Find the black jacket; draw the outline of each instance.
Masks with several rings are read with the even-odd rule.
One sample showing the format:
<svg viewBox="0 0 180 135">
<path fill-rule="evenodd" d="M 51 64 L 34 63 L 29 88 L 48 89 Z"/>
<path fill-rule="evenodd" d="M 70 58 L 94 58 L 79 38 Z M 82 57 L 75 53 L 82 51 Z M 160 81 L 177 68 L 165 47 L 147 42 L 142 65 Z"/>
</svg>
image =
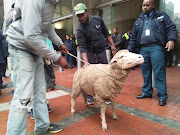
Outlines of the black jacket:
<svg viewBox="0 0 180 135">
<path fill-rule="evenodd" d="M 154 10 L 154 14 L 153 12 L 151 26 L 154 31 L 152 32 L 154 32 L 157 43 L 158 44 L 163 46 L 164 48 L 168 41 L 176 41 L 177 36 L 177 32 L 175 24 L 174 24 L 170 18 L 165 12 L 161 12 L 155 9 Z M 140 48 L 140 42 L 143 29 L 144 21 L 144 13 L 141 13 L 140 15 L 135 22 L 134 25 L 130 40 L 128 46 L 128 50 L 132 51 L 133 52 Z"/>
<path fill-rule="evenodd" d="M 108 31 L 106 27 L 102 18 L 98 16 L 89 16 L 91 21 L 86 25 L 84 25 L 80 23 L 78 28 L 77 31 L 77 40 L 80 50 L 81 53 L 88 52 L 99 53 L 105 50 L 105 42 L 104 37 L 106 38 L 110 36 Z"/>
</svg>

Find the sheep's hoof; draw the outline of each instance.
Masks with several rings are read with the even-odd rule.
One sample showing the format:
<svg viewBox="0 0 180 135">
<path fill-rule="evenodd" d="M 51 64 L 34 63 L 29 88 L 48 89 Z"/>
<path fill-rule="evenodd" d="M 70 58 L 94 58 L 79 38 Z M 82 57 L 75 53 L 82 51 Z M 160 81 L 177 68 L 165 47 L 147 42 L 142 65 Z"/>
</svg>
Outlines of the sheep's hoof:
<svg viewBox="0 0 180 135">
<path fill-rule="evenodd" d="M 102 124 L 102 128 L 104 132 L 107 132 L 107 124 Z"/>
<path fill-rule="evenodd" d="M 76 110 L 71 110 L 71 114 L 74 115 L 75 111 Z"/>
<path fill-rule="evenodd" d="M 113 120 L 118 120 L 119 119 L 115 114 L 113 117 Z"/>
<path fill-rule="evenodd" d="M 107 128 L 103 128 L 103 132 L 107 132 Z"/>
</svg>

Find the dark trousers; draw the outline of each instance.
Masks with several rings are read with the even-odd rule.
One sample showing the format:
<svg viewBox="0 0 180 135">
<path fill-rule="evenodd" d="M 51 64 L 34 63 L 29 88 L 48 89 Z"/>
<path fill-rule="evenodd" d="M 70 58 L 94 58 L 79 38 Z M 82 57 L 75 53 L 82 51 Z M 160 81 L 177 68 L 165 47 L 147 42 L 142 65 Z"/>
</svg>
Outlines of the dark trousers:
<svg viewBox="0 0 180 135">
<path fill-rule="evenodd" d="M 165 60 L 166 66 L 172 66 L 173 59 L 173 55 L 172 51 L 166 51 L 166 62 Z"/>
<path fill-rule="evenodd" d="M 144 58 L 144 62 L 145 63 L 141 64 L 142 73 L 144 81 L 143 88 L 142 86 L 143 94 L 147 95 L 151 95 L 153 93 L 152 82 L 152 71 L 153 69 L 155 83 L 158 91 L 157 95 L 158 97 L 163 99 L 167 99 L 167 92 L 166 79 L 166 75 L 165 58 L 165 51 L 163 47 L 159 45 L 155 45 L 153 46 L 143 47 L 140 49 L 140 53 Z"/>
<path fill-rule="evenodd" d="M 73 68 L 73 59 L 71 55 L 67 54 L 65 54 L 66 61 L 67 60 L 70 64 L 70 68 Z"/>
<path fill-rule="evenodd" d="M 46 85 L 46 89 L 52 88 L 55 87 L 55 76 L 53 66 L 52 64 L 48 65 L 45 63 L 44 64 L 45 73 Z"/>
<path fill-rule="evenodd" d="M 0 63 L 0 89 L 3 85 L 3 82 L 2 77 L 4 77 L 4 71 L 5 63 Z"/>
<path fill-rule="evenodd" d="M 3 84 L 2 76 L 0 74 L 0 90 L 2 88 Z"/>
<path fill-rule="evenodd" d="M 108 64 L 107 55 L 106 56 L 106 51 L 105 50 L 99 53 L 90 53 L 88 52 L 87 54 L 88 58 L 88 62 L 91 64 L 100 64 L 98 63 L 104 64 Z M 88 95 L 85 96 L 88 98 L 92 98 L 92 96 Z"/>
<path fill-rule="evenodd" d="M 100 64 L 98 63 L 104 64 L 108 64 L 107 55 L 106 56 L 106 51 L 105 50 L 99 53 L 90 53 L 88 52 L 87 54 L 88 58 L 88 62 L 91 64 Z"/>
</svg>

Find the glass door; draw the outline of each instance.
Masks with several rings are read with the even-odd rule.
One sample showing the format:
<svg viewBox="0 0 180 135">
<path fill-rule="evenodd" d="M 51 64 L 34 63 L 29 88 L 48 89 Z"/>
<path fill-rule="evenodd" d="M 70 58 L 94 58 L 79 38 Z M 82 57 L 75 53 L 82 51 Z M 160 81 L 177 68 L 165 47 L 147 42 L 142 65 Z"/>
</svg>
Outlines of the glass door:
<svg viewBox="0 0 180 135">
<path fill-rule="evenodd" d="M 172 50 L 173 56 L 173 65 L 178 66 L 180 66 L 180 10 L 179 6 L 180 4 L 180 0 L 160 0 L 160 11 L 164 11 L 165 12 L 170 16 L 172 20 L 175 24 L 177 28 L 177 43 L 175 43 L 175 47 L 173 51 Z"/>
</svg>

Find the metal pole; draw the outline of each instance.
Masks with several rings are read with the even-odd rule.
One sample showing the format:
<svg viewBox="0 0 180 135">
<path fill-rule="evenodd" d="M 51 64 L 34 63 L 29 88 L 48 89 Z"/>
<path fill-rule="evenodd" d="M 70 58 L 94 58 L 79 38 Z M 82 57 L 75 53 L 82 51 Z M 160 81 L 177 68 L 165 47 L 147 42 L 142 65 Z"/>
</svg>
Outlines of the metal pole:
<svg viewBox="0 0 180 135">
<path fill-rule="evenodd" d="M 81 60 L 80 62 L 81 56 L 79 46 L 77 46 L 77 58 L 78 56 L 77 63 L 77 68 L 80 69 L 81 67 Z"/>
</svg>

